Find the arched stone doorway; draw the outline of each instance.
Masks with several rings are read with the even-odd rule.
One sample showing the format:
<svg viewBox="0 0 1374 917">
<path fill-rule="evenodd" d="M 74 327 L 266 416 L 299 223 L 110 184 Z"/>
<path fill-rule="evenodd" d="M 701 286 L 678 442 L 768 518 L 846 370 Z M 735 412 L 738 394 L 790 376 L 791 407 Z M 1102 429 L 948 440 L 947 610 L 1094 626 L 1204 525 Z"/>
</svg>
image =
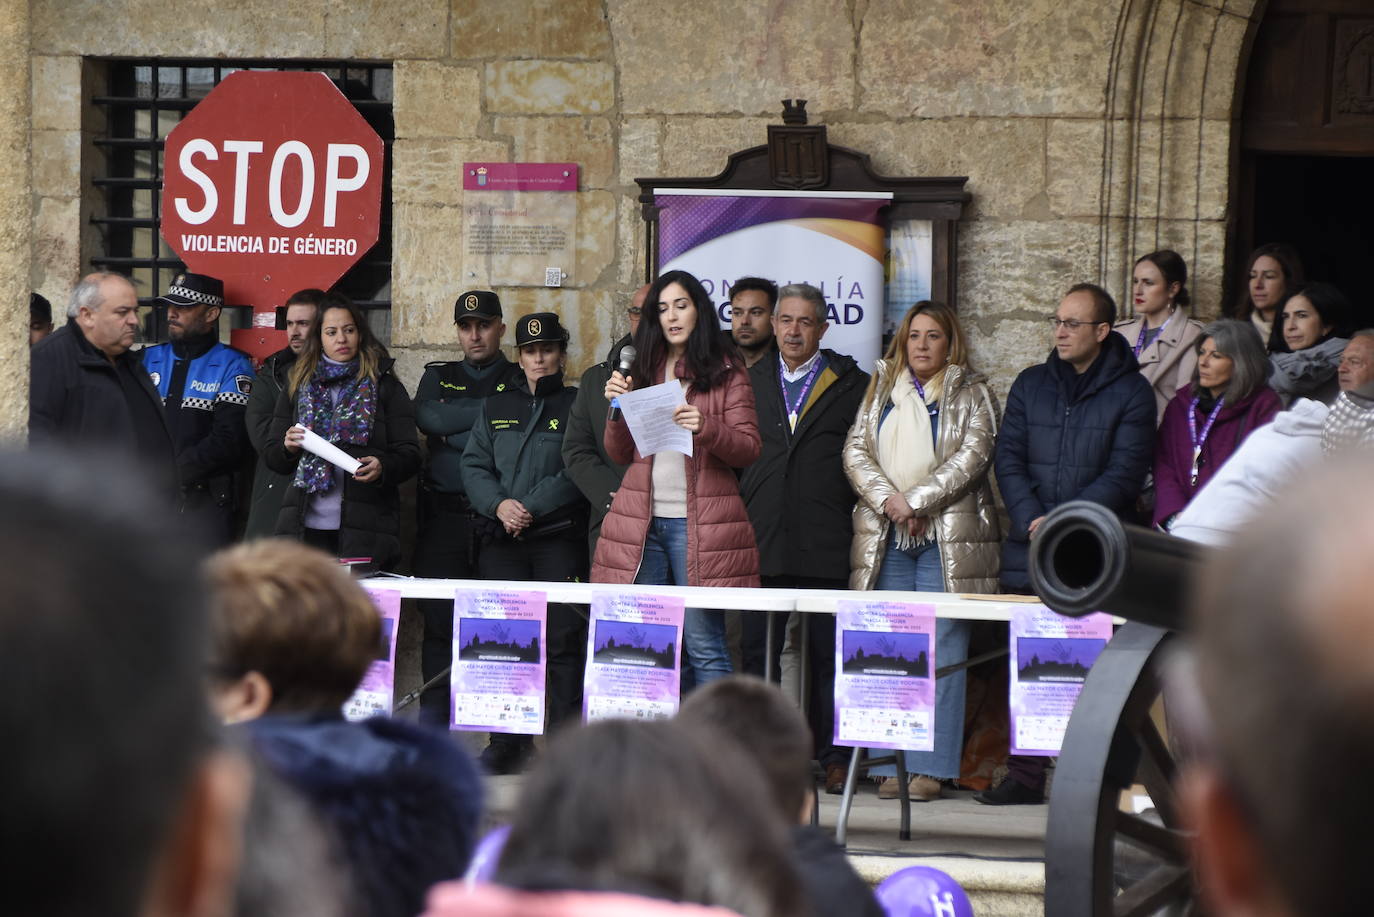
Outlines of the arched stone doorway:
<svg viewBox="0 0 1374 917">
<path fill-rule="evenodd" d="M 1374 259 L 1374 225 L 1367 216 L 1374 210 L 1374 29 L 1374 0 L 1270 0 L 1257 30 L 1246 71 L 1245 94 L 1240 110 L 1236 196 L 1236 226 L 1230 261 L 1232 297 L 1243 294 L 1241 273 L 1249 251 L 1259 244 L 1281 241 L 1294 244 L 1302 258 L 1307 278 L 1335 283 L 1351 300 L 1364 325 L 1374 325 L 1374 304 L 1360 276 Z"/>
<path fill-rule="evenodd" d="M 1205 318 L 1219 314 L 1224 300 L 1228 235 L 1234 215 L 1232 205 L 1234 136 L 1238 121 L 1242 66 L 1264 5 L 1256 0 L 1122 0 L 1107 74 L 1098 274 L 1110 289 L 1126 290 L 1132 263 L 1139 255 L 1165 246 L 1181 252 L 1191 267 L 1190 283 L 1197 312 Z"/>
</svg>

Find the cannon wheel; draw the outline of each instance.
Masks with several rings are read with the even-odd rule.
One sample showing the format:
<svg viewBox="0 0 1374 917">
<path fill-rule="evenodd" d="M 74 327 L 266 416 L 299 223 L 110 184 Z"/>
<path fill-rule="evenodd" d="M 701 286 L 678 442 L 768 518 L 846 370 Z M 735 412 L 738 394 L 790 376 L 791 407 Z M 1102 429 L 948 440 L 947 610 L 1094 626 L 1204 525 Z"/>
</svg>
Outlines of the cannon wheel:
<svg viewBox="0 0 1374 917">
<path fill-rule="evenodd" d="M 1176 914 L 1194 914 L 1194 884 L 1174 790 L 1175 760 L 1149 713 L 1160 694 L 1159 666 L 1173 632 L 1133 622 L 1122 625 L 1092 667 L 1068 725 L 1053 783 L 1046 838 L 1045 914 L 1059 917 L 1131 917 L 1154 914 L 1167 906 Z M 1147 788 L 1161 824 L 1119 809 L 1120 792 L 1138 782 Z M 1117 850 L 1128 844 L 1135 861 L 1144 865 L 1135 880 L 1123 889 L 1117 875 Z"/>
</svg>

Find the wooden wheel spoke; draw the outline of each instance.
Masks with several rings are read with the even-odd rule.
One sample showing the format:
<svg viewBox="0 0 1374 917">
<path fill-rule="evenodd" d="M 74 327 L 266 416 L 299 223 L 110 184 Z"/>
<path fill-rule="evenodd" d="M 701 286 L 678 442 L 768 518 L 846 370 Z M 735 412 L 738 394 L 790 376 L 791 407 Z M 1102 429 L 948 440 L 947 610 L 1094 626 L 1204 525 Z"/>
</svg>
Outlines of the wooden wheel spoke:
<svg viewBox="0 0 1374 917">
<path fill-rule="evenodd" d="M 1189 896 L 1192 891 L 1192 878 L 1190 870 L 1185 866 L 1165 865 L 1155 870 L 1141 880 L 1123 891 L 1113 902 L 1114 917 L 1143 917 L 1154 913 L 1166 904 Z"/>
<path fill-rule="evenodd" d="M 1177 864 L 1186 863 L 1187 851 L 1183 836 L 1178 832 L 1131 813 L 1120 811 L 1116 813 L 1116 832 L 1127 842 L 1161 859 Z"/>
<path fill-rule="evenodd" d="M 1131 730 L 1139 745 L 1141 753 L 1138 768 L 1138 778 L 1148 791 L 1155 808 L 1166 826 L 1178 825 L 1180 820 L 1173 784 L 1177 769 L 1172 755 L 1152 719 L 1147 716 Z"/>
</svg>

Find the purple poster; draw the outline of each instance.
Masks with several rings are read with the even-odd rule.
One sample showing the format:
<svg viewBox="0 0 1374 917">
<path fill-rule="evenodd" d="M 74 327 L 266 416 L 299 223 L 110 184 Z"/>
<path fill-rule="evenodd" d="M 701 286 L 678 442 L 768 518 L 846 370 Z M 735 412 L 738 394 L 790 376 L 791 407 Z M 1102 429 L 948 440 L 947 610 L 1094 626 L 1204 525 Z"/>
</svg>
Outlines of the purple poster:
<svg viewBox="0 0 1374 917">
<path fill-rule="evenodd" d="M 369 666 L 359 686 L 344 706 L 344 717 L 352 722 L 377 715 L 390 715 L 393 707 L 396 636 L 399 618 L 401 595 L 400 591 L 365 587 L 381 615 L 381 637 L 375 658 Z"/>
<path fill-rule="evenodd" d="M 933 605 L 895 602 L 869 602 L 841 600 L 837 610 L 834 743 L 844 745 L 933 751 L 934 729 L 935 614 Z"/>
<path fill-rule="evenodd" d="M 544 727 L 545 676 L 546 594 L 541 591 L 472 590 L 462 589 L 455 592 L 451 691 L 452 729 L 541 735 Z"/>
<path fill-rule="evenodd" d="M 1077 618 L 1060 616 L 1042 605 L 1016 605 L 1012 610 L 1010 621 L 1010 674 L 1011 754 L 1054 756 L 1059 754 L 1067 724 L 1089 670 L 1112 636 L 1111 616 L 1099 613 Z"/>
<path fill-rule="evenodd" d="M 662 596 L 624 595 L 597 592 L 593 594 L 584 690 L 584 717 L 587 722 L 612 717 L 651 719 L 669 718 L 677 712 L 680 693 L 680 649 L 684 611 L 684 599 Z"/>
</svg>

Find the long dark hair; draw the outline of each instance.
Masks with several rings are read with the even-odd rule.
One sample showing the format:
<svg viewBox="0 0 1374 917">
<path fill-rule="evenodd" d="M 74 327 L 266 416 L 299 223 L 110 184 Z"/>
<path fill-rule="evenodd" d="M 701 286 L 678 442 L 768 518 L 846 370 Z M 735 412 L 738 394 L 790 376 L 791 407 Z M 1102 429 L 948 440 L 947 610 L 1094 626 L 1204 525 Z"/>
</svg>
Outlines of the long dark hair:
<svg viewBox="0 0 1374 917">
<path fill-rule="evenodd" d="M 660 322 L 658 304 L 666 287 L 675 283 L 683 287 L 695 306 L 697 319 L 686 343 L 684 358 L 693 391 L 705 392 L 723 383 L 734 367 L 743 364 L 735 348 L 725 340 L 714 305 L 704 287 L 696 277 L 684 271 L 674 270 L 661 275 L 651 286 L 644 301 L 645 314 L 634 337 L 637 355 L 631 369 L 631 375 L 636 386 L 651 385 L 659 381 L 654 375 L 656 371 L 661 372 L 668 350 L 668 344 Z"/>
<path fill-rule="evenodd" d="M 1240 290 L 1229 317 L 1240 319 L 1248 319 L 1255 310 L 1249 288 L 1249 275 L 1256 261 L 1266 256 L 1274 259 L 1279 264 L 1284 276 L 1285 286 L 1284 299 L 1292 295 L 1294 290 L 1303 283 L 1304 275 L 1302 262 L 1295 248 L 1287 243 L 1268 243 L 1258 247 L 1250 254 L 1241 278 Z M 1274 307 L 1276 316 L 1282 311 L 1283 299 Z"/>
<path fill-rule="evenodd" d="M 342 294 L 330 292 L 320 302 L 307 334 L 303 350 L 293 366 L 288 379 L 288 395 L 293 396 L 314 374 L 322 358 L 322 325 L 326 312 L 331 309 L 342 309 L 348 312 L 359 333 L 358 378 L 369 378 L 375 383 L 380 375 L 380 363 L 389 356 L 385 348 L 372 332 L 365 313 L 348 298 Z"/>
<path fill-rule="evenodd" d="M 1320 317 L 1323 324 L 1330 326 L 1331 331 L 1323 336 L 1318 343 L 1333 338 L 1348 338 L 1355 329 L 1351 307 L 1345 295 L 1331 283 L 1312 281 L 1287 291 L 1287 298 L 1276 312 L 1268 346 L 1269 353 L 1287 353 L 1292 352 L 1283 335 L 1283 314 L 1288 302 L 1300 295 L 1309 301 Z"/>
</svg>

